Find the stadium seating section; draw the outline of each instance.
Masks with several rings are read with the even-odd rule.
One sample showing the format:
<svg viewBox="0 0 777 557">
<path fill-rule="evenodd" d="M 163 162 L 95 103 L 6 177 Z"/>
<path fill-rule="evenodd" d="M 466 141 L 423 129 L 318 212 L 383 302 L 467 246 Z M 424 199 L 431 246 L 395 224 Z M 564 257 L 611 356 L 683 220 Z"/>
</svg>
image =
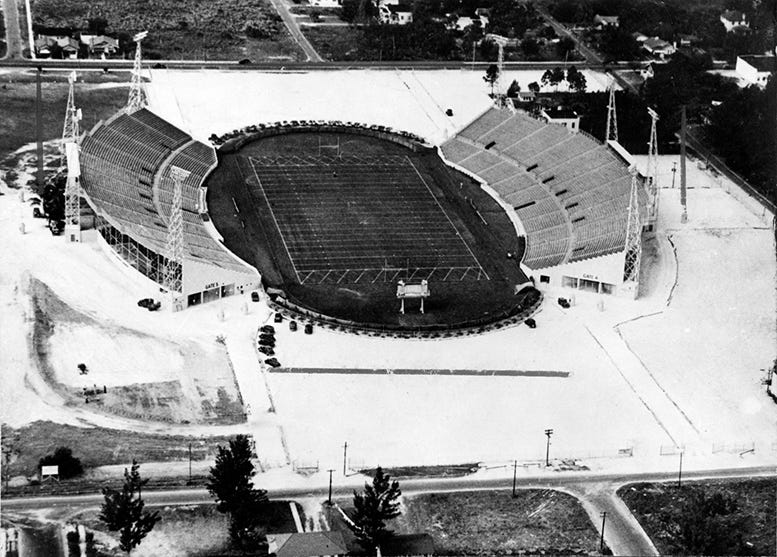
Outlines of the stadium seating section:
<svg viewBox="0 0 777 557">
<path fill-rule="evenodd" d="M 170 174 L 173 167 L 179 167 L 190 173 L 183 183 L 184 240 L 187 257 L 230 269 L 244 271 L 245 267 L 235 260 L 208 232 L 197 209 L 199 187 L 206 176 L 217 164 L 214 148 L 194 140 L 187 134 L 147 110 L 143 109 L 131 114 L 121 113 L 96 127 L 84 138 L 81 151 L 82 185 L 87 195 L 120 230 L 155 252 L 164 255 L 169 217 L 173 200 L 174 184 Z"/>
<path fill-rule="evenodd" d="M 440 147 L 445 159 L 476 175 L 487 183 L 508 203 L 513 206 L 525 229 L 527 238 L 527 250 L 523 261 L 531 269 L 540 269 L 623 251 L 625 245 L 631 182 L 631 176 L 626 164 L 609 148 L 586 134 L 572 132 L 563 126 L 545 123 L 525 113 L 491 109 Z M 645 208 L 646 199 L 640 187 L 640 207 Z"/>
</svg>

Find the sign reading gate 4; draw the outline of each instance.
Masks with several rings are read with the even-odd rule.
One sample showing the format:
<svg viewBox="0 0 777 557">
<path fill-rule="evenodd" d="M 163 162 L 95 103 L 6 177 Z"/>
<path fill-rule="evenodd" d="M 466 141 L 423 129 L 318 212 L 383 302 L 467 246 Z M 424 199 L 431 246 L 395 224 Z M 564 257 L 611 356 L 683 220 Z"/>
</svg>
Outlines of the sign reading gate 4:
<svg viewBox="0 0 777 557">
<path fill-rule="evenodd" d="M 218 287 L 220 283 L 216 282 L 214 283 L 210 283 L 206 284 L 204 288 L 207 290 Z"/>
</svg>

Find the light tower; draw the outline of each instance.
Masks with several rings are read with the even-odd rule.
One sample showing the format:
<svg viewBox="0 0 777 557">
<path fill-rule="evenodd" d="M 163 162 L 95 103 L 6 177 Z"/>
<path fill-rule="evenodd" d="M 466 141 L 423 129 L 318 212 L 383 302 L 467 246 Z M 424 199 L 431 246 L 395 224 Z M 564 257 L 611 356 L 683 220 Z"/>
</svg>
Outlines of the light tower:
<svg viewBox="0 0 777 557">
<path fill-rule="evenodd" d="M 648 198 L 648 208 L 647 223 L 651 228 L 655 226 L 658 208 L 658 185 L 657 181 L 658 169 L 657 125 L 659 117 L 656 111 L 648 107 L 648 112 L 651 118 L 651 129 L 650 136 L 646 178 Z"/>
<path fill-rule="evenodd" d="M 608 104 L 606 125 L 605 142 L 606 143 L 611 140 L 618 142 L 618 134 L 617 119 L 615 101 L 615 80 L 613 77 L 609 87 L 609 99 Z"/>
<path fill-rule="evenodd" d="M 76 142 L 70 141 L 65 144 L 65 148 L 67 167 L 67 176 L 65 192 L 65 236 L 69 242 L 81 242 L 80 215 L 80 171 L 79 148 Z"/>
<path fill-rule="evenodd" d="M 166 246 L 166 261 L 163 278 L 163 286 L 170 294 L 172 311 L 178 311 L 183 309 L 183 302 L 181 298 L 183 283 L 184 244 L 183 231 L 182 198 L 182 189 L 184 180 L 189 176 L 190 172 L 174 166 L 169 170 L 174 183 L 174 193 L 168 225 L 168 230 Z"/>
<path fill-rule="evenodd" d="M 69 142 L 78 143 L 80 134 L 79 124 L 81 117 L 81 111 L 75 107 L 74 100 L 74 86 L 76 79 L 76 72 L 74 71 L 68 76 L 69 88 L 68 97 L 62 135 L 61 152 L 65 156 L 65 144 Z"/>
<path fill-rule="evenodd" d="M 632 178 L 628 213 L 627 230 L 625 246 L 624 279 L 623 285 L 624 289 L 632 294 L 636 299 L 638 295 L 642 245 L 641 240 L 642 225 L 639 210 L 639 187 L 636 169 L 632 169 Z"/>
<path fill-rule="evenodd" d="M 133 39 L 136 44 L 136 48 L 131 80 L 131 84 L 127 107 L 127 112 L 132 113 L 144 107 L 146 103 L 146 99 L 142 81 L 142 68 L 141 41 L 147 36 L 148 32 L 144 31 L 135 35 Z"/>
<path fill-rule="evenodd" d="M 495 41 L 498 47 L 497 73 L 496 80 L 494 84 L 494 87 L 497 92 L 497 96 L 498 102 L 501 102 L 501 98 L 502 94 L 501 89 L 501 82 L 504 66 L 504 48 L 508 40 L 506 37 L 496 36 Z"/>
<path fill-rule="evenodd" d="M 683 105 L 681 115 L 681 182 L 680 199 L 682 208 L 681 223 L 687 223 L 687 193 L 686 170 L 686 150 L 687 132 L 686 107 Z"/>
</svg>

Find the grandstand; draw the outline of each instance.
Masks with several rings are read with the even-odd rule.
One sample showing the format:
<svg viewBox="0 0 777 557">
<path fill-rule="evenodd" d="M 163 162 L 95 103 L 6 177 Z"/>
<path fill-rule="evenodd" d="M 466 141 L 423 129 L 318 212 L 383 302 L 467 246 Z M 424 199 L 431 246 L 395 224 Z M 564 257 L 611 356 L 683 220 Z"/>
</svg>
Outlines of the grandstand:
<svg viewBox="0 0 777 557">
<path fill-rule="evenodd" d="M 629 166 L 611 146 L 601 144 L 587 134 L 538 120 L 523 112 L 509 112 L 492 108 L 441 146 L 441 152 L 447 161 L 489 185 L 514 210 L 524 229 L 527 247 L 522 264 L 540 275 L 541 282 L 578 286 L 606 293 L 615 293 L 622 282 L 631 180 Z M 640 189 L 640 207 L 646 207 L 646 194 Z"/>
<path fill-rule="evenodd" d="M 185 255 L 183 273 L 183 290 L 185 306 L 209 301 L 258 286 L 258 272 L 226 251 L 209 219 L 206 206 L 201 206 L 200 186 L 218 162 L 213 148 L 199 142 L 146 109 L 131 113 L 121 112 L 108 120 L 97 124 L 82 142 L 81 157 L 83 173 L 82 184 L 85 196 L 97 215 L 97 228 L 103 238 L 123 260 L 161 285 L 163 270 L 166 264 L 165 251 L 174 187 L 170 172 L 173 167 L 179 167 L 191 172 L 183 184 L 183 206 Z"/>
</svg>

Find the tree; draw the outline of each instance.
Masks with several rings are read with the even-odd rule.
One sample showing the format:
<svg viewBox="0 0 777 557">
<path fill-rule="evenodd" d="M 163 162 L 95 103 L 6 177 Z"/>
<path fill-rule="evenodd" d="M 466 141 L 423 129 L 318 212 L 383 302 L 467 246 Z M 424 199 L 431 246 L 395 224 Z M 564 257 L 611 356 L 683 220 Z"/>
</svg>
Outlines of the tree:
<svg viewBox="0 0 777 557">
<path fill-rule="evenodd" d="M 215 466 L 211 467 L 207 487 L 209 491 L 216 499 L 218 511 L 227 514 L 230 520 L 229 533 L 233 544 L 244 549 L 254 549 L 266 541 L 263 533 L 256 530 L 260 508 L 268 501 L 266 491 L 254 489 L 252 479 L 256 471 L 252 462 L 252 452 L 249 438 L 244 435 L 238 435 L 230 441 L 228 447 L 219 446 Z"/>
<path fill-rule="evenodd" d="M 689 492 L 682 506 L 681 512 L 673 516 L 665 511 L 661 516 L 661 520 L 670 532 L 674 532 L 681 545 L 676 553 L 703 555 L 746 555 L 750 553 L 743 542 L 742 533 L 748 518 L 737 513 L 738 507 L 736 501 L 729 496 L 719 493 L 706 494 L 703 490 L 694 490 Z"/>
<path fill-rule="evenodd" d="M 494 64 L 490 64 L 486 70 L 486 74 L 482 79 L 491 86 L 491 96 L 494 97 L 494 88 L 495 84 L 498 79 L 499 75 L 499 68 Z"/>
<path fill-rule="evenodd" d="M 557 67 L 555 68 L 546 70 L 542 75 L 541 82 L 543 86 L 552 86 L 557 88 L 560 83 L 565 79 L 565 73 L 562 67 Z"/>
<path fill-rule="evenodd" d="M 394 535 L 393 531 L 387 528 L 385 522 L 400 515 L 398 498 L 402 495 L 398 481 L 392 480 L 389 475 L 384 473 L 381 467 L 377 467 L 371 486 L 366 482 L 363 493 L 354 492 L 354 513 L 351 528 L 360 544 L 368 551 L 378 548 Z"/>
<path fill-rule="evenodd" d="M 586 88 L 586 79 L 583 73 L 579 72 L 575 66 L 570 66 L 566 74 L 566 79 L 569 85 L 570 90 L 577 92 L 585 92 Z"/>
<path fill-rule="evenodd" d="M 140 489 L 149 481 L 141 479 L 137 462 L 133 459 L 131 471 L 124 470 L 125 481 L 121 492 L 107 487 L 103 489 L 104 500 L 99 517 L 107 526 L 110 531 L 120 531 L 119 548 L 128 554 L 140 544 L 147 534 L 151 532 L 160 518 L 157 512 L 144 511 L 144 503 L 140 496 Z"/>
<path fill-rule="evenodd" d="M 509 87 L 507 91 L 507 96 L 512 98 L 517 97 L 518 92 L 520 92 L 521 88 L 519 83 L 515 80 L 513 80 Z"/>
<path fill-rule="evenodd" d="M 66 479 L 81 475 L 83 472 L 83 468 L 79 459 L 73 456 L 71 449 L 63 446 L 56 449 L 53 454 L 46 455 L 39 460 L 39 468 L 43 466 L 51 466 L 55 465 L 59 467 L 58 473 L 60 479 Z"/>
<path fill-rule="evenodd" d="M 539 43 L 534 38 L 528 37 L 521 41 L 520 46 L 527 59 L 538 55 L 540 51 Z"/>
<path fill-rule="evenodd" d="M 563 36 L 556 44 L 556 49 L 559 56 L 566 59 L 571 53 L 573 53 L 576 47 L 575 41 L 571 38 L 567 36 Z"/>
<path fill-rule="evenodd" d="M 536 94 L 539 93 L 540 89 L 540 85 L 535 81 L 528 84 L 528 90 Z"/>
</svg>

